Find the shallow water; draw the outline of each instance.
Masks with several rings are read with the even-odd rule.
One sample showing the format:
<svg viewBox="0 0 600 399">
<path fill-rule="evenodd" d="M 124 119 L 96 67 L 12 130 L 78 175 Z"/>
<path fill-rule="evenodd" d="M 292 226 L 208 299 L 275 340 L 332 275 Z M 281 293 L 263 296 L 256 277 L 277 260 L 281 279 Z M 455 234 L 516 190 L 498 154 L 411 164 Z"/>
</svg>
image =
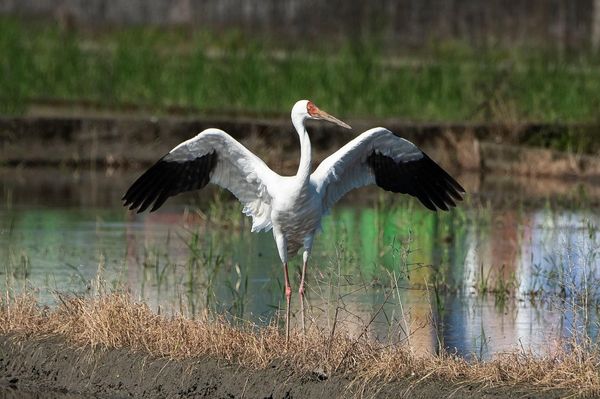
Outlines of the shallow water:
<svg viewBox="0 0 600 399">
<path fill-rule="evenodd" d="M 408 341 L 418 350 L 438 351 L 441 347 L 467 357 L 488 357 L 496 352 L 516 349 L 544 353 L 556 339 L 586 331 L 594 338 L 600 292 L 598 283 L 600 238 L 595 231 L 600 221 L 592 200 L 565 208 L 546 205 L 545 201 L 480 201 L 476 193 L 452 213 L 431 213 L 416 202 L 368 189 L 341 202 L 323 222 L 323 232 L 317 237 L 309 269 L 308 318 L 322 328 L 331 328 L 334 317 L 351 333 L 360 334 L 367 324 L 368 335 L 381 340 Z M 249 220 L 242 217 L 238 204 L 214 190 L 175 198 L 154 214 L 133 215 L 120 206 L 119 197 L 137 173 L 120 174 L 39 170 L 33 172 L 5 171 L 0 175 L 4 204 L 0 210 L 0 284 L 4 290 L 34 289 L 49 304 L 56 302 L 56 293 L 88 294 L 99 289 L 126 288 L 160 312 L 183 312 L 194 317 L 208 308 L 261 323 L 272 321 L 282 301 L 282 272 L 271 233 L 251 234 Z M 296 257 L 292 267 L 296 287 L 300 257 Z M 294 324 L 297 320 L 297 296 L 293 296 Z"/>
</svg>

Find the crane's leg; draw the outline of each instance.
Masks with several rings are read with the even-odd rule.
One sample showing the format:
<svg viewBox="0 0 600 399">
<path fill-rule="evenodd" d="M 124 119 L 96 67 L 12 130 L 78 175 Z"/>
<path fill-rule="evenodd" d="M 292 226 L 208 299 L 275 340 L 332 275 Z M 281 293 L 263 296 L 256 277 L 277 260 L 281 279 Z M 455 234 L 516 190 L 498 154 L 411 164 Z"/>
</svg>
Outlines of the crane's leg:
<svg viewBox="0 0 600 399">
<path fill-rule="evenodd" d="M 286 261 L 284 264 L 285 290 L 286 302 L 286 343 L 289 339 L 290 325 L 290 308 L 291 296 L 292 290 L 289 281 L 288 268 L 288 264 Z"/>
<path fill-rule="evenodd" d="M 308 260 L 311 251 L 313 239 L 314 236 L 308 236 L 304 241 L 303 264 L 302 268 L 301 279 L 299 288 L 299 292 L 301 308 L 301 319 L 302 331 L 304 335 L 306 333 L 305 320 L 304 297 L 306 272 Z"/>
<path fill-rule="evenodd" d="M 306 331 L 305 324 L 305 315 L 304 302 L 305 280 L 308 256 L 308 253 L 305 251 L 303 254 L 303 264 L 300 284 L 299 288 L 299 292 L 301 309 L 301 318 L 302 332 L 304 335 Z"/>
<path fill-rule="evenodd" d="M 289 340 L 290 324 L 290 313 L 291 291 L 291 287 L 289 281 L 287 251 L 287 241 L 285 237 L 279 229 L 274 225 L 273 232 L 279 254 L 284 268 L 285 293 L 286 299 L 286 344 Z"/>
</svg>

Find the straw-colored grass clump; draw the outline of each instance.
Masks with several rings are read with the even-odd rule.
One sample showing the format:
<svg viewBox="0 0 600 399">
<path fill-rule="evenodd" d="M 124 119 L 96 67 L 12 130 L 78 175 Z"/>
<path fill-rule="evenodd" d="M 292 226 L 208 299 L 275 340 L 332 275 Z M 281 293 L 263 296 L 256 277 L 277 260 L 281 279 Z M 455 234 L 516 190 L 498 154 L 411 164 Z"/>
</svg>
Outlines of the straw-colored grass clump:
<svg viewBox="0 0 600 399">
<path fill-rule="evenodd" d="M 599 353 L 595 349 L 573 346 L 569 350 L 557 349 L 553 355 L 537 356 L 523 352 L 506 353 L 488 361 L 469 362 L 457 356 L 416 353 L 406 345 L 384 345 L 364 337 L 354 338 L 339 330 L 334 334 L 314 328 L 310 329 L 305 336 L 294 332 L 286 345 L 285 337 L 275 325 L 259 327 L 250 324 L 234 325 L 221 317 L 206 317 L 200 320 L 193 320 L 179 315 L 167 316 L 155 314 L 145 304 L 134 301 L 128 294 L 106 294 L 91 298 L 62 298 L 58 307 L 51 309 L 39 306 L 34 297 L 26 295 L 0 300 L 0 333 L 15 335 L 23 339 L 54 336 L 62 337 L 75 347 L 124 348 L 157 356 L 178 359 L 207 356 L 239 364 L 251 369 L 267 367 L 275 363 L 287 365 L 296 373 L 313 372 L 317 370 L 327 375 L 342 373 L 352 378 L 355 384 L 408 379 L 416 383 L 434 378 L 456 383 L 473 383 L 488 386 L 518 384 L 539 388 L 562 388 L 581 393 L 591 393 L 600 391 Z"/>
</svg>

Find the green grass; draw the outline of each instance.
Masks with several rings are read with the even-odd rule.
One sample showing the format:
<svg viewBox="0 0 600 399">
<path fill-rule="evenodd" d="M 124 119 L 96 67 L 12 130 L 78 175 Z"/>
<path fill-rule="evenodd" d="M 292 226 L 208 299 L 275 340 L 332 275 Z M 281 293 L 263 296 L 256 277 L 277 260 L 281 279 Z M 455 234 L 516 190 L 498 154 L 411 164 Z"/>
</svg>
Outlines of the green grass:
<svg viewBox="0 0 600 399">
<path fill-rule="evenodd" d="M 131 28 L 106 32 L 64 32 L 54 25 L 24 22 L 0 18 L 0 114 L 17 115 L 25 112 L 33 100 L 88 101 L 102 108 L 120 108 L 133 105 L 152 112 L 165 113 L 175 108 L 192 113 L 219 110 L 228 112 L 287 113 L 296 100 L 309 97 L 323 108 L 344 117 L 393 117 L 419 121 L 537 121 L 554 122 L 596 121 L 600 98 L 600 59 L 590 55 L 554 55 L 526 49 L 510 50 L 476 50 L 456 43 L 433 46 L 410 55 L 394 55 L 377 44 L 376 39 L 343 44 L 335 48 L 329 43 L 312 43 L 302 48 L 276 45 L 269 43 L 249 40 L 234 32 L 220 35 L 179 30 L 158 30 L 150 28 Z"/>
</svg>

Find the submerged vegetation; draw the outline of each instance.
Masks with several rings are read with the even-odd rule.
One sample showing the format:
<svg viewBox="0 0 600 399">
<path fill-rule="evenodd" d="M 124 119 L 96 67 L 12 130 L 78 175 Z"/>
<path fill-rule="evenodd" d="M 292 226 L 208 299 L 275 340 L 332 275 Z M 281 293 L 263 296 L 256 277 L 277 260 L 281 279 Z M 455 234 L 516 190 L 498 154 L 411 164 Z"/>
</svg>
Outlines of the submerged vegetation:
<svg viewBox="0 0 600 399">
<path fill-rule="evenodd" d="M 341 205 L 323 223 L 323 237 L 317 241 L 311 261 L 307 295 L 309 326 L 356 331 L 369 324 L 369 336 L 381 342 L 403 343 L 420 342 L 422 347 L 438 353 L 449 350 L 467 358 L 488 359 L 493 353 L 517 346 L 521 326 L 513 318 L 529 311 L 545 315 L 543 320 L 527 321 L 535 328 L 549 328 L 526 338 L 525 347 L 541 340 L 597 335 L 600 306 L 598 218 L 590 211 L 565 209 L 548 204 L 545 208 L 496 209 L 496 205 L 471 203 L 469 198 L 464 207 L 449 213 L 430 213 L 409 197 L 395 200 L 383 192 L 363 209 Z M 234 324 L 256 323 L 265 327 L 277 322 L 283 292 L 281 267 L 270 236 L 251 234 L 237 202 L 224 199 L 219 193 L 201 210 L 139 216 L 123 225 L 121 212 L 93 212 L 96 223 L 89 223 L 87 217 L 69 215 L 69 211 L 41 210 L 33 214 L 16 210 L 7 213 L 13 228 L 0 249 L 0 255 L 6 259 L 0 275 L 6 291 L 24 292 L 33 287 L 44 304 L 56 304 L 55 291 L 87 295 L 99 275 L 110 287 L 127 290 L 159 314 L 181 314 L 193 319 L 219 314 Z M 509 314 L 503 334 L 516 334 L 507 342 L 487 344 L 495 339 L 491 324 Z M 292 262 L 292 285 L 298 287 L 298 262 Z M 36 238 L 22 236 L 35 227 Z M 69 216 L 81 221 L 64 225 Z"/>
<path fill-rule="evenodd" d="M 4 114 L 20 114 L 37 101 L 72 101 L 120 110 L 138 107 L 155 112 L 207 112 L 218 110 L 226 112 L 287 113 L 291 104 L 299 98 L 309 97 L 341 117 L 392 117 L 424 121 L 495 121 L 596 122 L 600 97 L 600 58 L 591 54 L 550 54 L 528 49 L 475 49 L 456 43 L 437 44 L 410 54 L 394 53 L 380 46 L 376 38 L 338 44 L 328 49 L 325 44 L 309 43 L 295 47 L 251 39 L 235 32 L 216 34 L 182 29 L 126 28 L 103 32 L 63 30 L 54 25 L 1 18 L 0 27 L 0 112 Z"/>
</svg>

